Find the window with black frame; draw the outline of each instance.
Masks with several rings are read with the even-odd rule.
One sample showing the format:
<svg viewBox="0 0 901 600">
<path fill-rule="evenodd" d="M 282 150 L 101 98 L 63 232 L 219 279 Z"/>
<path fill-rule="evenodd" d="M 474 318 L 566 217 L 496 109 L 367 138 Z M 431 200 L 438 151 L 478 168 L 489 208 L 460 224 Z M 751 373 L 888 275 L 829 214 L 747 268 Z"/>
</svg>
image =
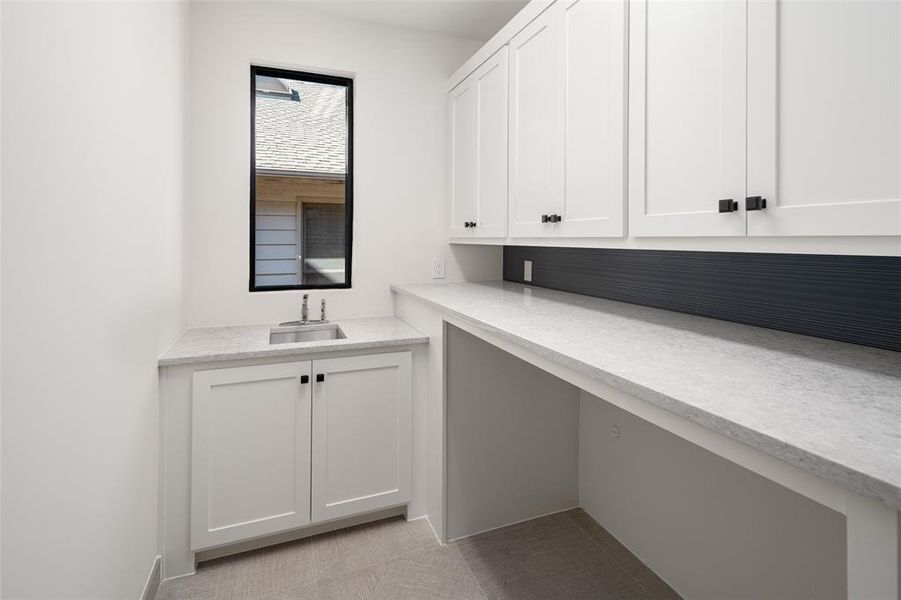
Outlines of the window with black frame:
<svg viewBox="0 0 901 600">
<path fill-rule="evenodd" d="M 348 78 L 253 66 L 251 70 L 251 166 L 250 291 L 323 288 L 348 288 L 351 284 L 352 212 L 353 81 Z"/>
</svg>

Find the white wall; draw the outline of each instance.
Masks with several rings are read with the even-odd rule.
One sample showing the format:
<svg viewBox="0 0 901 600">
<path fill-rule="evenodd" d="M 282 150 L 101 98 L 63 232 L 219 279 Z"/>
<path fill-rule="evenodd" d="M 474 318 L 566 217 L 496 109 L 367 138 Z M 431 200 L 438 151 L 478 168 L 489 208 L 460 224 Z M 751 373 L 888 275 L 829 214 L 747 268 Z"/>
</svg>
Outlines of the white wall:
<svg viewBox="0 0 901 600">
<path fill-rule="evenodd" d="M 846 598 L 845 517 L 681 439 L 584 391 L 581 398 L 580 439 L 580 493 L 582 507 L 685 598 L 719 600 L 778 598 L 822 600 Z M 619 427 L 620 437 L 612 436 L 612 426 Z"/>
<path fill-rule="evenodd" d="M 2 199 L 2 291 L 3 499 L 3 599 L 138 599 L 158 551 L 157 513 L 158 421 L 156 357 L 182 331 L 182 293 L 183 99 L 185 5 L 160 2 L 44 3 L 4 2 L 2 29 Z"/>
<path fill-rule="evenodd" d="M 450 540 L 579 506 L 579 389 L 452 325 L 445 328 L 446 402 L 446 449 L 447 539 Z"/>
<path fill-rule="evenodd" d="M 0 515 L 2 515 L 2 405 L 2 344 L 0 344 Z M 2 517 L 0 517 L 0 598 L 2 598 L 2 591 L 3 587 L 2 580 L 2 538 Z M 0 268 L 0 339 L 2 339 L 2 268 Z M 0 65 L 2 65 L 2 24 L 3 2 L 0 2 Z M 0 69 L 0 135 L 3 130 L 2 123 L 2 69 Z M 2 215 L 2 167 L 0 167 L 0 216 Z M 0 218 L 0 265 L 2 265 L 2 216 Z M 0 165 L 2 165 L 2 143 L 0 143 Z"/>
<path fill-rule="evenodd" d="M 414 32 L 322 14 L 293 3 L 199 2 L 190 7 L 189 189 L 186 213 L 187 291 L 188 322 L 191 326 L 280 321 L 297 317 L 301 292 L 248 293 L 249 165 L 249 65 L 257 64 L 355 75 L 355 124 L 353 289 L 313 293 L 315 299 L 326 296 L 332 317 L 387 315 L 393 312 L 389 283 L 430 279 L 432 258 L 446 257 L 448 278 L 495 279 L 501 276 L 500 248 L 449 247 L 446 242 L 447 113 L 445 96 L 447 77 L 475 51 L 480 43 L 446 36 Z"/>
</svg>

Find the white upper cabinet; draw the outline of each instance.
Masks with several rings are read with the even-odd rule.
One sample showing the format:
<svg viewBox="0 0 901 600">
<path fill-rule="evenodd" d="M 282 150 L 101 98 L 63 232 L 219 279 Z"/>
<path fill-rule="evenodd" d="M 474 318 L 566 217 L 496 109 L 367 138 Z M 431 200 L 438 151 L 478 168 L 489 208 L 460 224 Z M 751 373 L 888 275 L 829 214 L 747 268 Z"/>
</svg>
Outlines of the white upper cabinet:
<svg viewBox="0 0 901 600">
<path fill-rule="evenodd" d="M 567 238 L 574 244 L 600 245 L 604 237 L 901 236 L 901 0 L 558 0 L 552 3 L 533 2 L 504 29 L 512 37 L 488 42 L 501 49 L 479 66 L 491 49 L 484 49 L 453 77 L 460 82 L 451 92 L 454 146 L 451 238 L 485 237 L 540 244 L 540 238 Z M 501 100 L 508 91 L 501 82 L 509 51 L 509 101 L 505 112 Z M 499 210 L 509 191 L 506 231 Z M 503 159 L 509 159 L 507 189 L 501 181 Z"/>
<path fill-rule="evenodd" d="M 504 46 L 486 63 L 481 66 L 474 74 L 478 87 L 478 100 L 479 138 L 478 151 L 479 161 L 477 214 L 473 231 L 473 237 L 505 237 L 507 230 L 508 162 L 507 148 L 508 142 L 508 49 Z"/>
<path fill-rule="evenodd" d="M 449 234 L 452 238 L 484 237 L 504 238 L 507 230 L 507 173 L 508 49 L 504 46 L 450 93 L 452 159 L 450 227 Z"/>
<path fill-rule="evenodd" d="M 509 138 L 510 166 L 510 235 L 516 237 L 539 237 L 552 235 L 553 229 L 547 222 L 547 215 L 553 213 L 563 186 L 562 176 L 561 129 L 557 108 L 559 101 L 556 60 L 557 48 L 556 31 L 556 11 L 549 8 L 518 33 L 510 42 L 510 134 Z"/>
<path fill-rule="evenodd" d="M 632 236 L 741 236 L 745 234 L 744 202 L 746 185 L 745 124 L 747 1 L 673 2 L 669 0 L 634 0 L 630 3 L 629 198 L 629 229 Z M 720 199 L 733 199 L 741 207 L 737 212 L 718 213 Z"/>
<path fill-rule="evenodd" d="M 474 79 L 467 79 L 450 93 L 451 145 L 451 181 L 449 227 L 450 237 L 467 237 L 470 231 L 469 223 L 475 219 L 478 189 L 478 93 Z"/>
<path fill-rule="evenodd" d="M 757 236 L 901 235 L 901 1 L 792 1 L 756 0 L 749 3 L 748 116 L 748 195 L 766 197 L 766 209 L 748 213 L 748 235 Z"/>
<path fill-rule="evenodd" d="M 620 236 L 624 234 L 625 12 L 624 1 L 560 0 L 534 20 L 511 40 L 510 161 L 510 236 L 515 237 L 591 237 Z"/>
<path fill-rule="evenodd" d="M 624 235 L 625 177 L 625 1 L 561 0 L 552 8 L 557 12 L 559 49 L 559 81 L 556 87 L 562 95 L 560 102 L 564 141 L 564 187 L 557 206 L 552 212 L 560 215 L 561 221 L 553 225 L 554 235 L 572 237 L 619 237 Z"/>
</svg>

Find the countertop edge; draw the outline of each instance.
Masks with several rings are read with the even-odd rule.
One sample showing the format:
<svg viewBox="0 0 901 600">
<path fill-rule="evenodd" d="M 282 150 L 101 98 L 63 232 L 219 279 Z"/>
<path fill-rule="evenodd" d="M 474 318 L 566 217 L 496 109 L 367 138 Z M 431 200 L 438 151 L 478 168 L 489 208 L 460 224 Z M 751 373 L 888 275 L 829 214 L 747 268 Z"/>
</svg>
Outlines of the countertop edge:
<svg viewBox="0 0 901 600">
<path fill-rule="evenodd" d="M 901 489 L 892 484 L 798 447 L 788 442 L 767 435 L 659 392 L 526 339 L 454 309 L 405 287 L 401 284 L 391 284 L 391 290 L 396 293 L 406 295 L 431 306 L 443 312 L 547 358 L 554 360 L 582 374 L 649 403 L 696 424 L 734 440 L 774 458 L 845 488 L 875 499 L 896 510 L 901 510 Z M 816 464 L 804 458 L 813 458 Z"/>
<path fill-rule="evenodd" d="M 313 354 L 320 354 L 385 347 L 409 346 L 427 344 L 430 339 L 426 336 L 418 336 L 392 339 L 343 343 L 339 345 L 309 346 L 233 352 L 192 356 L 165 358 L 161 356 L 158 360 L 158 368 L 198 364 L 206 364 L 242 360 L 286 357 Z"/>
</svg>

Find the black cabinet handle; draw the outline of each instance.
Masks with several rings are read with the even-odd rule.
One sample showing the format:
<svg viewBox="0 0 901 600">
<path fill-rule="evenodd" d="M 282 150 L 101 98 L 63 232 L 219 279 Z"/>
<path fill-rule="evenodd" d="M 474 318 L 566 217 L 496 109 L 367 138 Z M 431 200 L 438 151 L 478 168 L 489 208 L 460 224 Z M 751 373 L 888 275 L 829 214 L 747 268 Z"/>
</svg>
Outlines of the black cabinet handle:
<svg viewBox="0 0 901 600">
<path fill-rule="evenodd" d="M 719 200 L 718 207 L 718 213 L 728 213 L 738 211 L 738 204 L 735 200 L 731 199 L 725 199 Z"/>
<path fill-rule="evenodd" d="M 325 381 L 325 374 L 316 374 L 316 382 L 320 382 L 320 383 Z"/>
<path fill-rule="evenodd" d="M 552 221 L 554 223 L 558 223 L 562 221 L 562 217 L 560 215 L 554 214 L 556 215 L 551 215 Z"/>
<path fill-rule="evenodd" d="M 470 227 L 470 223 L 468 221 L 464 222 L 464 228 L 468 228 Z"/>
<path fill-rule="evenodd" d="M 766 199 L 759 196 L 754 196 L 750 197 L 746 197 L 745 202 L 745 207 L 746 211 L 756 211 L 765 209 L 767 205 Z"/>
<path fill-rule="evenodd" d="M 477 227 L 477 222 L 471 222 L 470 226 L 473 228 Z"/>
<path fill-rule="evenodd" d="M 542 223 L 546 223 L 550 222 L 550 216 L 546 214 L 542 214 L 544 215 L 541 215 L 541 221 Z"/>
<path fill-rule="evenodd" d="M 300 379 L 300 383 L 303 384 L 308 384 L 309 382 L 309 376 L 307 375 L 302 375 Z"/>
</svg>

